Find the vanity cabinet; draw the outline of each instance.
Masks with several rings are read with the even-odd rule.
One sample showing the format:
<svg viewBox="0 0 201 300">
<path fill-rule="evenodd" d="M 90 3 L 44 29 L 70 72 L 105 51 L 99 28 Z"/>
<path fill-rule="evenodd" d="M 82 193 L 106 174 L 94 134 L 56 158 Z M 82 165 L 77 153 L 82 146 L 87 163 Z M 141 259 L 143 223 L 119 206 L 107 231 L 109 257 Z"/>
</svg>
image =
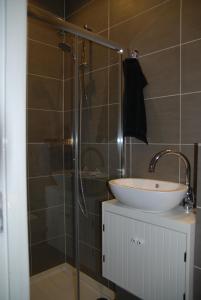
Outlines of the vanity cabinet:
<svg viewBox="0 0 201 300">
<path fill-rule="evenodd" d="M 149 300 L 175 300 L 192 299 L 193 260 L 194 240 L 195 218 L 193 213 L 187 215 L 181 207 L 169 212 L 161 214 L 156 214 L 139 211 L 121 204 L 115 200 L 103 202 L 102 229 L 102 243 L 103 265 L 102 263 L 103 276 L 142 299 Z"/>
</svg>

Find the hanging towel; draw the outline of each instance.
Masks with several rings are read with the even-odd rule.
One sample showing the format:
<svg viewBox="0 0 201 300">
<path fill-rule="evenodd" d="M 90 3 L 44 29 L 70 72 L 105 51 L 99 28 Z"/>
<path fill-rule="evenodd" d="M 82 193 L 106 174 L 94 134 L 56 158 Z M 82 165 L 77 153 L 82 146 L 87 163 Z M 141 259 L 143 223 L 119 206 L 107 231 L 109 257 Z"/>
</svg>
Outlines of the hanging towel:
<svg viewBox="0 0 201 300">
<path fill-rule="evenodd" d="M 142 71 L 139 61 L 135 58 L 128 58 L 123 61 L 124 81 L 124 87 L 123 110 L 123 133 L 124 137 L 135 137 L 139 139 L 148 144 L 146 134 L 147 129 L 146 118 L 145 106 L 144 101 L 143 88 L 147 85 L 147 81 Z"/>
</svg>

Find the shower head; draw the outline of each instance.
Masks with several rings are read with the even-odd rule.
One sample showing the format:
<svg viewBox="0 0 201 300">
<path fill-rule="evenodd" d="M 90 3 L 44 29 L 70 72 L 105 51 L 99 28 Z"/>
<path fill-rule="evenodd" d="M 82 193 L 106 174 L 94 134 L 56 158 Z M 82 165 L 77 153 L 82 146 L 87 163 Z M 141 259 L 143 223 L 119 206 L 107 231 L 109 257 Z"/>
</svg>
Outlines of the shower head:
<svg viewBox="0 0 201 300">
<path fill-rule="evenodd" d="M 69 45 L 65 43 L 62 42 L 58 44 L 58 46 L 62 51 L 67 52 L 71 52 L 72 51 L 72 47 Z"/>
</svg>

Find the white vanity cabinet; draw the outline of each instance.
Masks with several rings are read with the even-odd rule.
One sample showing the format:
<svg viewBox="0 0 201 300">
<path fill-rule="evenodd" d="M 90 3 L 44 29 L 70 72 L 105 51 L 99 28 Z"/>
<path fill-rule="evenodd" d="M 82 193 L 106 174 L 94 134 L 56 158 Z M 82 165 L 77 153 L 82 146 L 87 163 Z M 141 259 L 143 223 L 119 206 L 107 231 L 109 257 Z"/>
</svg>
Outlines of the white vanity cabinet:
<svg viewBox="0 0 201 300">
<path fill-rule="evenodd" d="M 102 243 L 103 265 L 102 263 L 103 276 L 142 299 L 149 300 L 175 300 L 192 299 L 193 263 L 194 241 L 195 217 L 193 213 L 186 215 L 182 207 L 169 212 L 157 214 L 139 211 L 121 204 L 115 200 L 103 202 L 102 229 Z"/>
</svg>

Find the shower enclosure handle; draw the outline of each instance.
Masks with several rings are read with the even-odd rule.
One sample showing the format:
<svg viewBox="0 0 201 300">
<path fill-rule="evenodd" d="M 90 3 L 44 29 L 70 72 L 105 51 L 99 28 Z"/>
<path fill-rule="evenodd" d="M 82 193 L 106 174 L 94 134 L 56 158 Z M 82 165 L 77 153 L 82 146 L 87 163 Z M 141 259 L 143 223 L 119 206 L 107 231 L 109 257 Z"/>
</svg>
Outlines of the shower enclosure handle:
<svg viewBox="0 0 201 300">
<path fill-rule="evenodd" d="M 4 232 L 3 231 L 3 203 L 2 194 L 0 191 L 0 233 Z"/>
</svg>

